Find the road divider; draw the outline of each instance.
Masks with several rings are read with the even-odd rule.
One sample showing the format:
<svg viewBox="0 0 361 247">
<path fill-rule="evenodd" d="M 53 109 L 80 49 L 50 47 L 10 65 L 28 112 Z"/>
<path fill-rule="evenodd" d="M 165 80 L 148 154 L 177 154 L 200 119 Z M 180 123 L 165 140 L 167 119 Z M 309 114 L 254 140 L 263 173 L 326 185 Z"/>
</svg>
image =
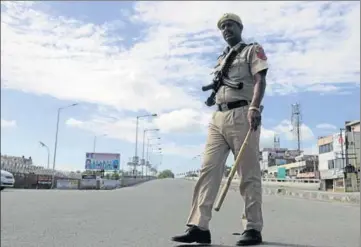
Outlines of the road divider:
<svg viewBox="0 0 361 247">
<path fill-rule="evenodd" d="M 86 189 L 95 190 L 93 189 L 100 190 L 108 190 L 132 186 L 148 181 L 156 179 L 156 177 L 152 177 L 148 176 L 149 177 L 124 177 L 118 180 L 102 179 L 86 179 L 74 180 L 60 179 L 56 181 L 55 189 L 71 190 L 82 189 L 82 190 Z"/>
</svg>

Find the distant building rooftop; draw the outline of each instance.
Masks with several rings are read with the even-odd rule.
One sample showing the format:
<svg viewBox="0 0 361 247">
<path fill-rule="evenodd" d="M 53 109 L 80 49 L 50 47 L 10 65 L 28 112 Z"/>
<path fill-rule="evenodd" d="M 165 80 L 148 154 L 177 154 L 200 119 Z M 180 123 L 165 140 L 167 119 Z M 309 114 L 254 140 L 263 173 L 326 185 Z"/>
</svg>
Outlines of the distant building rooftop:
<svg viewBox="0 0 361 247">
<path fill-rule="evenodd" d="M 353 121 L 346 121 L 345 124 L 347 126 L 354 126 L 360 124 L 360 120 L 355 120 Z"/>
</svg>

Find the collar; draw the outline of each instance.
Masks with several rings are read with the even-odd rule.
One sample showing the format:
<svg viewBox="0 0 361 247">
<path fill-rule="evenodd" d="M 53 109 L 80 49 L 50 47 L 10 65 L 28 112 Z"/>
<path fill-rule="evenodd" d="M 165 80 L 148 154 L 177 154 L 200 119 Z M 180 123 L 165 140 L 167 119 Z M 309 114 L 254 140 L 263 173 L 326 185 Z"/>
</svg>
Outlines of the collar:
<svg viewBox="0 0 361 247">
<path fill-rule="evenodd" d="M 240 46 L 245 44 L 246 43 L 242 40 L 233 47 L 234 50 L 238 50 L 240 47 Z M 231 47 L 227 45 L 224 49 L 223 51 L 223 55 L 224 53 L 225 55 L 229 53 L 229 52 L 232 48 Z"/>
</svg>

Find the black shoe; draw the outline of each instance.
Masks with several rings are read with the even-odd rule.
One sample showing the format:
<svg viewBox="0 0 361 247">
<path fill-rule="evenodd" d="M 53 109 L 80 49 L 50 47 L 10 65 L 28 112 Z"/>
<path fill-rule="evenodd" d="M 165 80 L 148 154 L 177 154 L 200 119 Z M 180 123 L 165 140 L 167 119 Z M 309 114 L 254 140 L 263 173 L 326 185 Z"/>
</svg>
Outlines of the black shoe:
<svg viewBox="0 0 361 247">
<path fill-rule="evenodd" d="M 248 230 L 245 230 L 242 234 L 241 238 L 237 243 L 236 245 L 239 246 L 243 246 L 258 245 L 262 243 L 262 237 L 260 232 L 256 230 L 252 229 Z"/>
<path fill-rule="evenodd" d="M 210 244 L 211 242 L 211 235 L 209 230 L 202 230 L 200 229 L 196 226 L 192 226 L 188 228 L 185 234 L 177 236 L 172 237 L 172 241 L 184 243 L 191 243 Z"/>
</svg>

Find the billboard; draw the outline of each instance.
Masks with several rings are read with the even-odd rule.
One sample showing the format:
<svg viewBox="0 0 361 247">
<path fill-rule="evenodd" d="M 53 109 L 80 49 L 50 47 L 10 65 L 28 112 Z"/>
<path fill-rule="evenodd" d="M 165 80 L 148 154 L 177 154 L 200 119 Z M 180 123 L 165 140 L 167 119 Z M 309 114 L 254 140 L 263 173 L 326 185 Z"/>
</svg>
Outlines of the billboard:
<svg viewBox="0 0 361 247">
<path fill-rule="evenodd" d="M 333 135 L 333 151 L 337 153 L 342 153 L 342 151 L 345 155 L 345 133 L 343 130 L 342 133 L 338 133 Z"/>
<path fill-rule="evenodd" d="M 284 159 L 275 159 L 275 164 L 278 165 L 283 165 L 287 164 L 287 161 Z"/>
<path fill-rule="evenodd" d="M 286 177 L 286 170 L 285 168 L 281 168 L 281 167 L 277 169 L 277 178 L 280 179 L 285 179 Z"/>
<path fill-rule="evenodd" d="M 87 170 L 99 170 L 110 171 L 119 170 L 120 168 L 120 154 L 112 153 L 86 153 L 85 168 Z"/>
</svg>

